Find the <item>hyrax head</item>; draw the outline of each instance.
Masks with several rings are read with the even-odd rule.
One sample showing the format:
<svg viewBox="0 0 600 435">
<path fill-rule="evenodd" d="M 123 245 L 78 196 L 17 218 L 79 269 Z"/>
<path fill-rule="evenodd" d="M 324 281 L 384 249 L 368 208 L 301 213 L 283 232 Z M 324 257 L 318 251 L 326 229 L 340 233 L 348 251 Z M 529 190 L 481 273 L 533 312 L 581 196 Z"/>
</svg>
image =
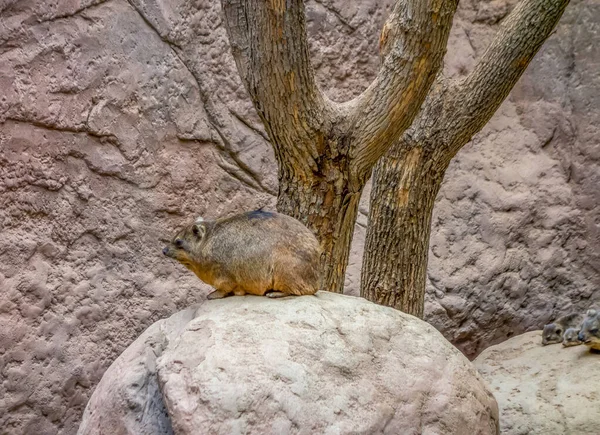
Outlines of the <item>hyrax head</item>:
<svg viewBox="0 0 600 435">
<path fill-rule="evenodd" d="M 600 312 L 593 309 L 587 311 L 587 315 L 582 324 L 581 329 L 578 335 L 578 339 L 588 346 L 593 346 L 597 347 L 600 346 Z"/>
<path fill-rule="evenodd" d="M 579 329 L 575 328 L 568 328 L 564 333 L 563 341 L 562 343 L 564 347 L 567 347 L 574 346 L 582 344 L 582 343 L 578 338 Z"/>
<path fill-rule="evenodd" d="M 542 337 L 542 344 L 545 345 L 559 343 L 563 341 L 563 334 L 564 332 L 562 327 L 559 324 L 552 323 L 545 325 L 543 330 Z"/>
<path fill-rule="evenodd" d="M 200 217 L 195 220 L 193 224 L 186 226 L 178 232 L 169 244 L 163 248 L 163 254 L 177 260 L 187 267 L 191 269 L 207 235 L 207 233 L 210 223 Z"/>
</svg>

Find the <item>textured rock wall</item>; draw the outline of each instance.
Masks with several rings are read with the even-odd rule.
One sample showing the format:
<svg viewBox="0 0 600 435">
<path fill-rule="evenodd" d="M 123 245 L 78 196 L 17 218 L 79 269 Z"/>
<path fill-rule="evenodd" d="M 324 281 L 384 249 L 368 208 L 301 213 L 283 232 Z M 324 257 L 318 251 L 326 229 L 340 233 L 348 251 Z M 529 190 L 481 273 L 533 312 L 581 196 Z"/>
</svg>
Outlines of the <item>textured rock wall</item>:
<svg viewBox="0 0 600 435">
<path fill-rule="evenodd" d="M 150 323 L 202 298 L 205 290 L 194 277 L 161 255 L 161 238 L 170 234 L 183 218 L 202 213 L 218 214 L 271 203 L 276 180 L 267 142 L 226 110 L 244 95 L 236 86 L 234 65 L 219 58 L 228 56 L 224 33 L 208 31 L 219 13 L 216 5 L 199 3 L 196 15 L 174 16 L 183 29 L 200 28 L 189 42 L 195 62 L 184 63 L 176 42 L 170 44 L 127 2 L 118 0 L 92 5 L 69 2 L 15 2 L 5 5 L 0 24 L 0 234 L 0 372 L 0 432 L 12 434 L 74 433 L 91 390 L 108 366 Z"/>
<path fill-rule="evenodd" d="M 217 1 L 149 0 L 67 1 L 6 0 L 0 3 L 0 382 L 0 433 L 73 434 L 90 392 L 110 363 L 149 324 L 203 298 L 207 289 L 181 267 L 161 257 L 162 242 L 183 219 L 199 214 L 211 216 L 273 203 L 277 187 L 275 163 L 264 132 L 241 85 L 228 47 Z M 598 297 L 600 253 L 599 169 L 600 81 L 597 65 L 600 60 L 599 5 L 593 0 L 573 1 L 558 29 L 494 120 L 459 156 L 450 169 L 434 217 L 427 318 L 469 356 L 511 334 L 538 327 L 551 316 Z M 392 0 L 334 1 L 309 1 L 307 8 L 314 60 L 321 85 L 334 100 L 345 100 L 359 93 L 372 78 L 378 66 L 377 39 Z M 461 1 L 447 57 L 446 76 L 467 74 L 513 2 Z M 366 208 L 362 207 L 346 290 L 357 293 Z"/>
</svg>

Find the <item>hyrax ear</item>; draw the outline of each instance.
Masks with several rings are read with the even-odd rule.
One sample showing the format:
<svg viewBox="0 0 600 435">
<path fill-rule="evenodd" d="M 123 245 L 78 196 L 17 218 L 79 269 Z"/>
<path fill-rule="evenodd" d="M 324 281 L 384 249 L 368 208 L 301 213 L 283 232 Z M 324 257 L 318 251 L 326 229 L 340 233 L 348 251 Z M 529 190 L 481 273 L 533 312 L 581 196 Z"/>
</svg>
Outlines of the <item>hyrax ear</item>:
<svg viewBox="0 0 600 435">
<path fill-rule="evenodd" d="M 193 225 L 192 230 L 193 234 L 201 240 L 204 236 L 206 232 L 206 228 L 205 223 L 196 221 L 197 222 Z"/>
<path fill-rule="evenodd" d="M 587 312 L 587 316 L 592 317 L 596 315 L 597 313 L 598 312 L 594 309 L 589 309 Z"/>
</svg>

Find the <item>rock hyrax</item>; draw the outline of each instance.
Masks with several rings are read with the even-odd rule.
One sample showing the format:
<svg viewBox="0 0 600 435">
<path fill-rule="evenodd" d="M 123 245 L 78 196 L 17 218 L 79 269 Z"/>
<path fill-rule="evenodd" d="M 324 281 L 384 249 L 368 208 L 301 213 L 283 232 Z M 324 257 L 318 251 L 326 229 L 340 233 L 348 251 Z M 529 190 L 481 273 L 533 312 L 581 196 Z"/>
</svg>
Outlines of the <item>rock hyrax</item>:
<svg viewBox="0 0 600 435">
<path fill-rule="evenodd" d="M 583 344 L 578 338 L 578 336 L 580 329 L 578 328 L 568 328 L 564 333 L 562 344 L 564 347 L 568 347 L 575 346 Z"/>
<path fill-rule="evenodd" d="M 600 351 L 600 312 L 594 309 L 589 309 L 587 315 L 584 320 L 578 335 L 579 340 L 596 352 Z"/>
<path fill-rule="evenodd" d="M 545 325 L 542 334 L 542 344 L 545 345 L 560 343 L 563 341 L 563 333 L 569 328 L 579 328 L 584 317 L 578 313 L 572 313 L 559 318 L 552 323 Z"/>
<path fill-rule="evenodd" d="M 321 247 L 312 232 L 297 220 L 289 216 L 261 209 L 211 221 L 200 218 L 177 233 L 170 244 L 163 249 L 163 254 L 179 261 L 206 283 L 214 287 L 215 291 L 208 295 L 208 299 L 222 298 L 232 294 L 239 295 L 251 294 L 272 297 L 280 297 L 290 295 L 312 295 L 318 291 L 320 283 L 320 263 Z"/>
</svg>

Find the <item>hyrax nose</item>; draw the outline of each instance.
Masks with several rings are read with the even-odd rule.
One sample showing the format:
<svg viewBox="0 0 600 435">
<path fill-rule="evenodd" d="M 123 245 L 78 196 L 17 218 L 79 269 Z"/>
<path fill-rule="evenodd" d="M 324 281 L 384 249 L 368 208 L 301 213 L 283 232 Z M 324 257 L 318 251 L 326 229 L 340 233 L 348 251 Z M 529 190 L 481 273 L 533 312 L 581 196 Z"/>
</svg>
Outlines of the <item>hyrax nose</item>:
<svg viewBox="0 0 600 435">
<path fill-rule="evenodd" d="M 578 335 L 578 340 L 580 341 L 584 341 L 584 337 L 585 338 L 583 333 L 581 331 Z"/>
<path fill-rule="evenodd" d="M 162 251 L 162 252 L 164 255 L 168 255 L 168 251 L 169 251 L 168 247 L 164 247 Z"/>
</svg>

